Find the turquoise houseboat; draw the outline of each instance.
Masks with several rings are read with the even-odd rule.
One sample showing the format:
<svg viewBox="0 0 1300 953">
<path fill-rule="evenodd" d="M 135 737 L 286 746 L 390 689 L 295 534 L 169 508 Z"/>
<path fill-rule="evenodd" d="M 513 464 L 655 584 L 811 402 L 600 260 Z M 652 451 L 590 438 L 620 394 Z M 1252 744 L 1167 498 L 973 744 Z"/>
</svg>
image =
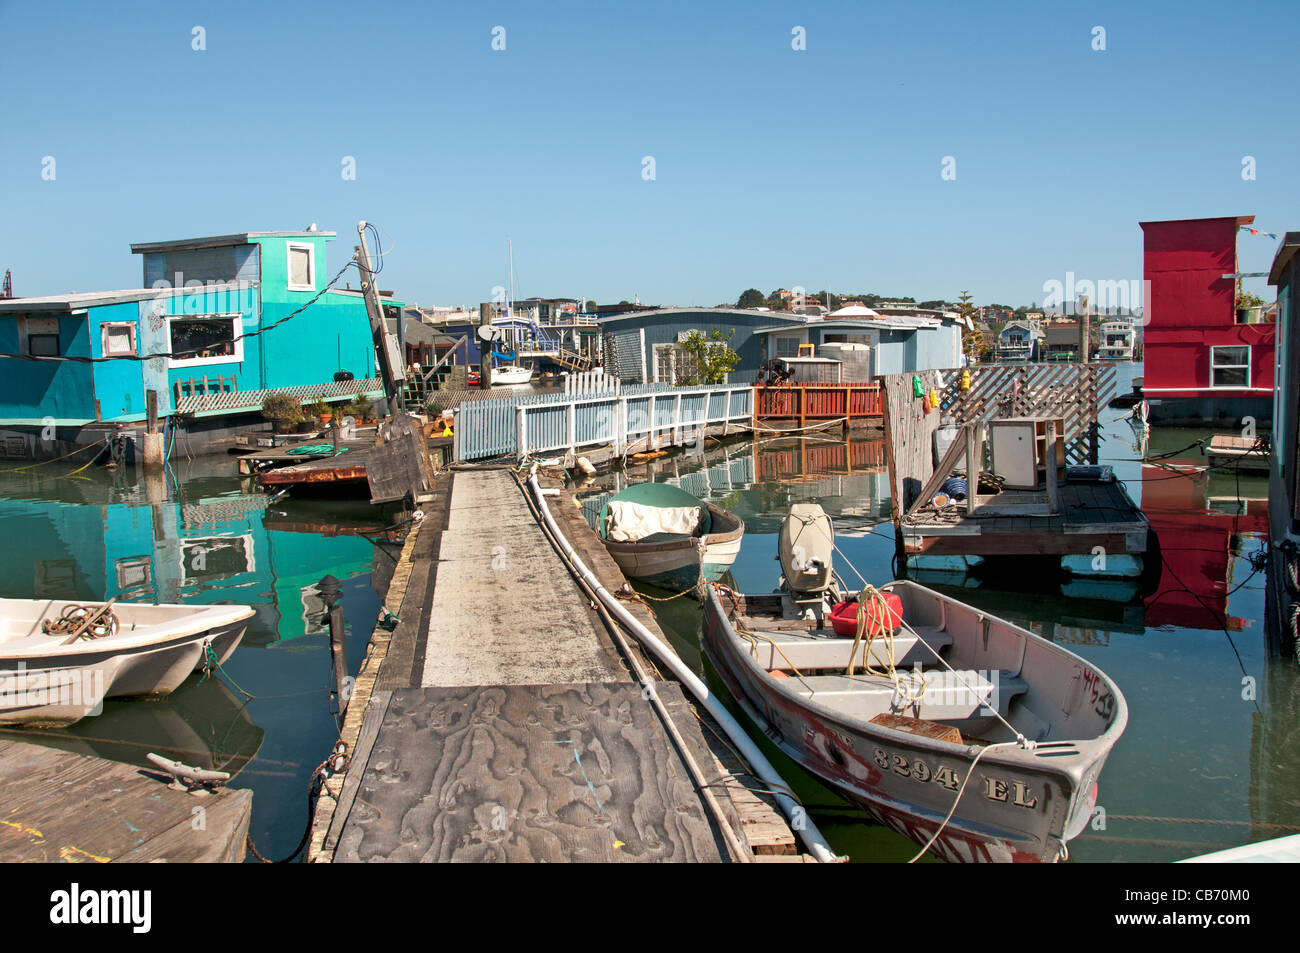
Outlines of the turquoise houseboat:
<svg viewBox="0 0 1300 953">
<path fill-rule="evenodd" d="M 326 247 L 334 232 L 313 230 L 252 232 L 130 246 L 144 263 L 141 288 L 0 300 L 0 394 L 0 457 L 37 458 L 53 456 L 118 431 L 138 432 L 146 419 L 148 391 L 156 392 L 159 416 L 184 433 L 191 451 L 215 446 L 235 432 L 269 426 L 259 413 L 264 399 L 275 392 L 328 402 L 382 396 L 369 320 L 360 291 L 328 287 L 335 274 L 326 267 Z M 403 303 L 387 296 L 384 309 L 395 317 Z"/>
</svg>

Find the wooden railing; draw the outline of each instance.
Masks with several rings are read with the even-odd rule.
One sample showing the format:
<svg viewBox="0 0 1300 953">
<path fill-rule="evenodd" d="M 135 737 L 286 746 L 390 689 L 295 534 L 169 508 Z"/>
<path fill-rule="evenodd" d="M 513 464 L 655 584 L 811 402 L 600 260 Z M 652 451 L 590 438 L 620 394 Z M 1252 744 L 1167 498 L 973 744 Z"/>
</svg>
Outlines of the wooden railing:
<svg viewBox="0 0 1300 953">
<path fill-rule="evenodd" d="M 761 419 L 796 419 L 802 424 L 809 420 L 881 418 L 883 413 L 879 385 L 874 383 L 797 383 L 756 388 L 756 416 Z"/>
</svg>

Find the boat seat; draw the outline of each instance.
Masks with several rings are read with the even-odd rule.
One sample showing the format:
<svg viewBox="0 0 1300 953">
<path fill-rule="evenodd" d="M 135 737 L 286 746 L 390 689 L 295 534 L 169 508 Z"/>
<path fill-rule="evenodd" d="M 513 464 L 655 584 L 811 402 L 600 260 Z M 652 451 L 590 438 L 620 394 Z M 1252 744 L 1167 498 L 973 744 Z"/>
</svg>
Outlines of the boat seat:
<svg viewBox="0 0 1300 953">
<path fill-rule="evenodd" d="M 810 631 L 752 629 L 761 636 L 754 639 L 757 662 L 766 669 L 789 669 L 791 665 L 802 671 L 821 669 L 846 669 L 855 639 L 837 636 L 831 629 L 821 629 Z M 947 632 L 933 628 L 917 630 L 920 638 L 902 630 L 894 638 L 895 666 L 910 668 L 915 664 L 930 665 L 936 663 L 936 654 L 952 644 L 952 638 Z M 883 640 L 875 639 L 866 657 L 876 669 L 884 667 L 885 649 Z M 864 657 L 865 647 L 859 644 L 856 656 L 860 666 Z"/>
<path fill-rule="evenodd" d="M 925 693 L 918 705 L 910 705 L 897 698 L 893 682 L 886 676 L 864 675 L 823 675 L 792 679 L 786 684 L 797 693 L 850 716 L 867 720 L 881 713 L 904 714 L 929 721 L 946 722 L 972 722 L 992 716 L 990 709 L 1005 717 L 1011 700 L 1028 690 L 1027 682 L 1006 672 L 996 672 L 996 680 L 990 680 L 989 673 L 973 670 L 959 670 L 954 673 L 942 668 L 923 672 L 926 683 Z"/>
</svg>

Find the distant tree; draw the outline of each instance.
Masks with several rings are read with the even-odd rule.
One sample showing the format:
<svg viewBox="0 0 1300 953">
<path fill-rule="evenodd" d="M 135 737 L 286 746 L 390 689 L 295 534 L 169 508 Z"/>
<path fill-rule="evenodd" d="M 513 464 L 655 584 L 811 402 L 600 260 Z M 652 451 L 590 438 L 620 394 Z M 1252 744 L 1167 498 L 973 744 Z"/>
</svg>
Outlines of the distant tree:
<svg viewBox="0 0 1300 953">
<path fill-rule="evenodd" d="M 740 296 L 737 302 L 736 307 L 744 309 L 763 307 L 766 300 L 762 292 L 753 288 L 744 291 Z"/>
<path fill-rule="evenodd" d="M 676 383 L 689 386 L 723 383 L 726 375 L 738 365 L 740 357 L 728 344 L 734 333 L 734 328 L 724 337 L 719 330 L 713 329 L 707 337 L 698 330 L 692 330 L 679 346 L 683 356 L 682 366 L 678 374 Z"/>
<path fill-rule="evenodd" d="M 969 363 L 974 363 L 978 361 L 985 349 L 982 333 L 976 325 L 975 320 L 978 314 L 978 309 L 972 303 L 972 297 L 968 291 L 962 291 L 959 296 L 959 314 L 962 320 L 962 350 Z"/>
<path fill-rule="evenodd" d="M 939 299 L 924 301 L 919 304 L 918 307 L 926 310 L 947 310 L 951 307 L 950 303 L 945 300 Z"/>
</svg>

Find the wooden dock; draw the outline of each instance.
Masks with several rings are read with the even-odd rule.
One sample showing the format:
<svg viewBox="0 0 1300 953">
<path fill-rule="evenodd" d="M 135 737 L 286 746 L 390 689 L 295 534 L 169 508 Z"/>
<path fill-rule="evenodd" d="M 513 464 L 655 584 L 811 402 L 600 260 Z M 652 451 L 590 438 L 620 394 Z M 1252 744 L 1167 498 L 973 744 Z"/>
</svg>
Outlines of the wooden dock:
<svg viewBox="0 0 1300 953">
<path fill-rule="evenodd" d="M 130 765 L 23 742 L 0 740 L 0 789 L 5 793 L 0 812 L 0 862 L 142 863 L 157 862 L 239 862 L 243 860 L 252 802 L 252 791 L 224 789 L 209 795 L 196 795 L 172 788 L 159 774 Z M 203 808 L 201 829 L 195 827 L 195 808 Z"/>
<path fill-rule="evenodd" d="M 1270 455 L 1266 445 L 1261 441 L 1254 438 L 1220 434 L 1212 437 L 1206 449 L 1206 456 L 1211 465 L 1228 470 L 1235 469 L 1251 473 L 1267 472 L 1270 464 Z"/>
<path fill-rule="evenodd" d="M 316 862 L 392 860 L 431 861 L 695 861 L 754 860 L 744 821 L 726 791 L 697 717 L 675 682 L 654 683 L 676 729 L 666 726 L 599 616 L 532 514 L 523 490 L 508 469 L 442 473 L 417 529 L 408 537 L 385 605 L 401 619 L 392 634 L 377 632 L 345 718 L 343 739 L 352 751 L 347 773 L 331 779 L 317 807 L 308 859 Z M 584 561 L 595 538 L 567 496 L 557 496 L 550 507 Z M 605 577 L 613 565 L 601 545 L 589 562 L 614 590 L 624 581 Z M 707 793 L 692 782 L 691 764 L 706 766 Z M 653 615 L 642 606 L 637 614 L 653 623 Z"/>
<path fill-rule="evenodd" d="M 375 438 L 371 436 L 348 439 L 340 442 L 339 449 L 347 452 L 340 455 L 335 449 L 328 433 L 292 445 L 261 448 L 240 455 L 237 460 L 240 475 L 256 474 L 261 475 L 278 468 L 295 467 L 322 460 L 329 461 L 337 457 L 344 457 L 353 452 L 363 452 L 374 446 Z M 322 448 L 311 452 L 301 452 L 306 448 Z"/>
<path fill-rule="evenodd" d="M 1054 556 L 1073 572 L 1091 573 L 1089 564 L 1100 546 L 1113 568 L 1129 574 L 1138 570 L 1147 547 L 1148 521 L 1119 482 L 1069 468 L 1096 463 L 1096 426 L 1098 410 L 1110 400 L 1115 372 L 1110 365 L 1047 364 L 977 365 L 966 370 L 933 371 L 884 377 L 885 446 L 891 479 L 891 506 L 900 556 L 923 568 L 937 560 L 977 561 L 990 557 Z M 996 463 L 986 432 L 991 423 L 1004 420 L 1041 429 L 1034 452 L 1038 475 L 1022 488 L 1001 487 L 1001 478 L 988 472 Z M 968 492 L 963 502 L 945 505 L 934 500 L 945 480 L 955 474 L 966 478 Z M 950 419 L 959 433 L 942 460 L 935 460 L 934 437 L 943 419 Z M 940 407 L 929 406 L 932 394 L 938 396 Z M 962 375 L 967 374 L 968 387 L 962 388 Z"/>
</svg>

